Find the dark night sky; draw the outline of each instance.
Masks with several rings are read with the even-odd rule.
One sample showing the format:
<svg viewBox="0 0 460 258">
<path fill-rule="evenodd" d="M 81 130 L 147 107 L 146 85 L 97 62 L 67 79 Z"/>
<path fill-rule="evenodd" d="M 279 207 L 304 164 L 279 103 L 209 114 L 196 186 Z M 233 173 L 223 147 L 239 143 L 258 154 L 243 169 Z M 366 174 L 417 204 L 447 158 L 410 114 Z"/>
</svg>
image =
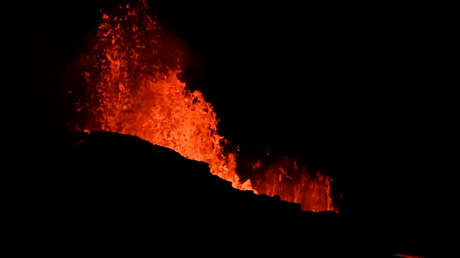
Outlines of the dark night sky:
<svg viewBox="0 0 460 258">
<path fill-rule="evenodd" d="M 207 4 L 190 1 L 186 5 L 168 1 L 149 1 L 151 7 L 155 7 L 165 28 L 186 41 L 195 63 L 187 69 L 190 86 L 201 90 L 216 109 L 223 135 L 244 148 L 264 149 L 270 147 L 281 152 L 305 155 L 319 167 L 333 168 L 350 200 L 348 209 L 352 212 L 380 213 L 369 219 L 416 237 L 423 231 L 419 226 L 426 218 L 424 214 L 434 201 L 429 199 L 425 181 L 437 173 L 431 163 L 437 154 L 439 135 L 448 94 L 439 89 L 439 71 L 432 66 L 440 53 L 439 38 L 444 32 L 437 27 L 435 13 L 421 11 L 421 6 L 381 5 L 310 4 L 272 3 L 249 4 L 244 1 Z M 21 126 L 17 130 L 26 132 L 32 142 L 42 144 L 63 132 L 66 113 L 60 95 L 64 87 L 62 75 L 67 64 L 75 59 L 80 50 L 85 48 L 88 35 L 94 30 L 100 16 L 99 8 L 109 8 L 112 1 L 62 1 L 58 3 L 17 4 L 7 7 L 5 22 L 12 36 L 6 38 L 11 83 L 18 85 L 19 91 L 14 97 Z"/>
</svg>

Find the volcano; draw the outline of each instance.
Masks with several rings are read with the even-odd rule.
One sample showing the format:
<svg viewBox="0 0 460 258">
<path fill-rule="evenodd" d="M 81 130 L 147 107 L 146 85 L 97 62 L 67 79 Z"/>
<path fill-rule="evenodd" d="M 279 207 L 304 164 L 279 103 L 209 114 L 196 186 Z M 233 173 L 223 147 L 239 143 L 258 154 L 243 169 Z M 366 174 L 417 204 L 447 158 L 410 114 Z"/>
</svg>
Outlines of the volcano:
<svg viewBox="0 0 460 258">
<path fill-rule="evenodd" d="M 124 247 L 148 242 L 154 252 L 167 251 L 171 244 L 185 248 L 193 246 L 193 250 L 205 253 L 213 251 L 195 245 L 198 238 L 202 245 L 215 248 L 224 248 L 230 245 L 241 245 L 255 252 L 264 253 L 268 251 L 259 247 L 271 243 L 275 249 L 285 249 L 291 252 L 301 251 L 305 246 L 306 237 L 298 238 L 296 232 L 317 232 L 309 237 L 313 243 L 325 244 L 326 235 L 335 234 L 328 241 L 339 241 L 339 218 L 335 212 L 325 213 L 307 213 L 300 210 L 300 205 L 263 195 L 254 195 L 252 191 L 243 191 L 233 188 L 231 183 L 209 173 L 209 164 L 186 159 L 176 152 L 164 147 L 154 145 L 133 136 L 104 132 L 76 133 L 64 136 L 53 160 L 59 160 L 44 173 L 23 182 L 34 195 L 28 196 L 27 211 L 36 215 L 32 223 L 24 221 L 36 233 L 47 231 L 47 235 L 66 236 L 52 241 L 58 246 L 55 250 L 64 253 L 74 250 L 77 254 L 91 252 L 94 243 L 99 248 L 106 249 L 108 254 L 132 252 L 131 248 L 125 251 Z"/>
<path fill-rule="evenodd" d="M 426 254 L 431 240 L 442 234 L 431 233 L 445 220 L 444 208 L 456 202 L 442 203 L 450 194 L 444 194 L 445 183 L 454 169 L 440 169 L 445 159 L 440 142 L 453 143 L 446 133 L 452 127 L 443 123 L 453 119 L 450 97 L 455 95 L 442 88 L 444 75 L 435 73 L 444 62 L 430 58 L 439 55 L 445 44 L 436 45 L 442 26 L 433 26 L 432 11 L 418 13 L 413 5 L 366 6 L 343 3 L 262 4 L 237 1 L 226 3 L 121 0 L 117 1 L 86 1 L 8 2 L 2 20 L 6 22 L 3 40 L 6 66 L 3 97 L 8 120 L 2 120 L 8 165 L 2 173 L 15 179 L 4 179 L 7 201 L 13 205 L 4 209 L 14 217 L 6 223 L 16 228 L 9 239 L 25 239 L 16 250 L 63 254 L 112 253 L 133 256 L 134 250 L 150 253 L 186 251 L 216 255 L 250 253 L 259 256 L 280 251 L 285 257 L 319 252 L 320 256 L 414 256 Z"/>
<path fill-rule="evenodd" d="M 251 190 L 255 193 L 277 196 L 287 201 L 300 203 L 303 209 L 314 211 L 339 211 L 334 206 L 331 193 L 331 183 L 332 179 L 318 171 L 312 173 L 304 167 L 300 168 L 296 160 L 285 157 L 286 161 L 282 164 L 273 164 L 271 168 L 265 163 L 264 168 L 260 169 L 261 160 L 255 161 L 259 166 L 246 166 L 254 172 L 246 174 L 250 176 L 244 181 L 238 172 L 238 154 L 239 146 L 234 146 L 218 132 L 218 119 L 211 103 L 207 102 L 201 92 L 197 90 L 192 91 L 179 78 L 184 68 L 184 52 L 177 40 L 165 33 L 156 20 L 149 15 L 149 9 L 146 1 L 140 1 L 133 6 L 129 4 L 121 5 L 111 14 L 103 14 L 101 23 L 98 27 L 96 40 L 90 51 L 82 56 L 82 75 L 85 79 L 86 96 L 78 98 L 76 111 L 82 119 L 74 121 L 76 130 L 90 131 L 101 130 L 133 135 L 176 151 L 187 158 L 209 163 L 210 172 L 232 183 L 234 188 L 242 190 Z"/>
</svg>

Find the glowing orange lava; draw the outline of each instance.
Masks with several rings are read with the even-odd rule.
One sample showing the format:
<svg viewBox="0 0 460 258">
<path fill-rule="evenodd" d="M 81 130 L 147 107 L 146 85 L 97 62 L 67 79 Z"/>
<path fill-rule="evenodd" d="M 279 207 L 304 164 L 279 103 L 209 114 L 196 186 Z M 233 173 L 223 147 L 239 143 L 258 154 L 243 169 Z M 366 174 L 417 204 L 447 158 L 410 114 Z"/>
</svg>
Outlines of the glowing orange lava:
<svg viewBox="0 0 460 258">
<path fill-rule="evenodd" d="M 302 209 L 316 211 L 335 211 L 330 198 L 330 179 L 319 174 L 313 178 L 299 170 L 299 180 L 287 184 L 283 181 L 277 181 L 275 177 L 283 166 L 278 164 L 274 167 L 267 169 L 267 175 L 263 181 L 258 180 L 256 189 L 252 185 L 251 179 L 241 183 L 237 170 L 237 152 L 228 150 L 229 143 L 217 130 L 218 119 L 212 105 L 205 100 L 201 92 L 188 90 L 185 83 L 178 79 L 181 69 L 182 49 L 175 39 L 169 37 L 149 15 L 146 1 L 140 1 L 136 6 L 122 6 L 111 15 L 103 14 L 102 21 L 98 28 L 96 41 L 90 53 L 82 59 L 87 88 L 88 98 L 79 104 L 79 109 L 88 111 L 89 117 L 82 129 L 95 131 L 102 130 L 134 135 L 158 145 L 173 149 L 186 158 L 208 163 L 211 173 L 231 182 L 234 188 L 251 191 L 272 196 L 279 195 L 281 199 L 302 204 Z"/>
<path fill-rule="evenodd" d="M 265 161 L 261 159 L 252 164 L 251 169 L 255 176 L 251 177 L 252 187 L 261 193 L 271 196 L 278 195 L 283 200 L 301 204 L 301 208 L 305 210 L 318 212 L 323 211 L 333 211 L 335 210 L 331 196 L 331 178 L 322 174 L 318 171 L 315 173 L 310 173 L 305 166 L 298 165 L 297 159 L 292 157 L 285 156 L 281 156 L 272 161 Z"/>
</svg>

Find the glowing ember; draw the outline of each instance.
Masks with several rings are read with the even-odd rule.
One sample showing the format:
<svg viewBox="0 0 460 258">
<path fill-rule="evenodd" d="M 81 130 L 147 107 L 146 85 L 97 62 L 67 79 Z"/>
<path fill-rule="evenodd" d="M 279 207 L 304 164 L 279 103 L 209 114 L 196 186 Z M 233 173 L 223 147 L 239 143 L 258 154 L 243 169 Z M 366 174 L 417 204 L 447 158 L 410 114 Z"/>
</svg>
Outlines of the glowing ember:
<svg viewBox="0 0 460 258">
<path fill-rule="evenodd" d="M 231 182 L 234 188 L 245 190 L 250 190 L 271 196 L 279 195 L 282 200 L 301 203 L 303 209 L 315 211 L 334 211 L 330 195 L 330 179 L 318 173 L 312 177 L 302 168 L 297 168 L 294 161 L 289 161 L 269 167 L 264 167 L 267 175 L 257 180 L 248 180 L 242 183 L 237 173 L 236 151 L 227 151 L 229 144 L 225 138 L 219 135 L 217 128 L 218 120 L 211 104 L 206 102 L 201 92 L 188 90 L 185 83 L 180 81 L 177 76 L 181 73 L 181 49 L 177 41 L 168 37 L 148 14 L 147 1 L 141 1 L 135 6 L 122 6 L 112 15 L 103 14 L 102 22 L 98 28 L 96 41 L 91 53 L 83 58 L 82 62 L 85 69 L 84 76 L 86 80 L 88 97 L 79 104 L 79 110 L 87 112 L 89 118 L 80 129 L 89 130 L 102 130 L 134 135 L 158 145 L 173 149 L 186 158 L 208 163 L 211 173 Z M 290 166 L 297 178 L 288 182 L 280 177 L 280 170 L 287 175 L 286 169 Z"/>
</svg>

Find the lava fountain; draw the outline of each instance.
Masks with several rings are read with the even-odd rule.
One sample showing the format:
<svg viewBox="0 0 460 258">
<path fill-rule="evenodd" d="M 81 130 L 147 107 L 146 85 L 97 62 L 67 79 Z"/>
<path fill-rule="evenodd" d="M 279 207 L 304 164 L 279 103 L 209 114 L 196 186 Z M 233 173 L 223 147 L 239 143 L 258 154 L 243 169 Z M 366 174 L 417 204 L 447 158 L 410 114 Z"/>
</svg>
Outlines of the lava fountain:
<svg viewBox="0 0 460 258">
<path fill-rule="evenodd" d="M 178 77 L 182 73 L 184 51 L 176 39 L 166 34 L 159 25 L 149 14 L 149 9 L 145 0 L 141 0 L 135 5 L 122 5 L 110 14 L 102 14 L 102 23 L 98 26 L 96 39 L 90 51 L 81 57 L 81 61 L 86 88 L 86 94 L 77 104 L 77 110 L 87 118 L 77 126 L 79 130 L 97 131 L 101 130 L 133 135 L 158 145 L 172 149 L 186 158 L 208 163 L 211 173 L 231 182 L 233 187 L 242 190 L 251 190 L 257 193 L 272 196 L 278 195 L 282 200 L 300 203 L 303 210 L 318 211 L 337 211 L 332 202 L 330 187 L 331 179 L 319 173 L 313 174 L 309 173 L 303 168 L 297 167 L 295 160 L 285 158 L 282 162 L 268 166 L 262 166 L 263 160 L 251 167 L 254 171 L 263 169 L 264 176 L 242 182 L 237 172 L 237 148 L 232 147 L 231 143 L 218 133 L 218 120 L 212 105 L 206 101 L 200 91 L 190 91 Z"/>
</svg>

